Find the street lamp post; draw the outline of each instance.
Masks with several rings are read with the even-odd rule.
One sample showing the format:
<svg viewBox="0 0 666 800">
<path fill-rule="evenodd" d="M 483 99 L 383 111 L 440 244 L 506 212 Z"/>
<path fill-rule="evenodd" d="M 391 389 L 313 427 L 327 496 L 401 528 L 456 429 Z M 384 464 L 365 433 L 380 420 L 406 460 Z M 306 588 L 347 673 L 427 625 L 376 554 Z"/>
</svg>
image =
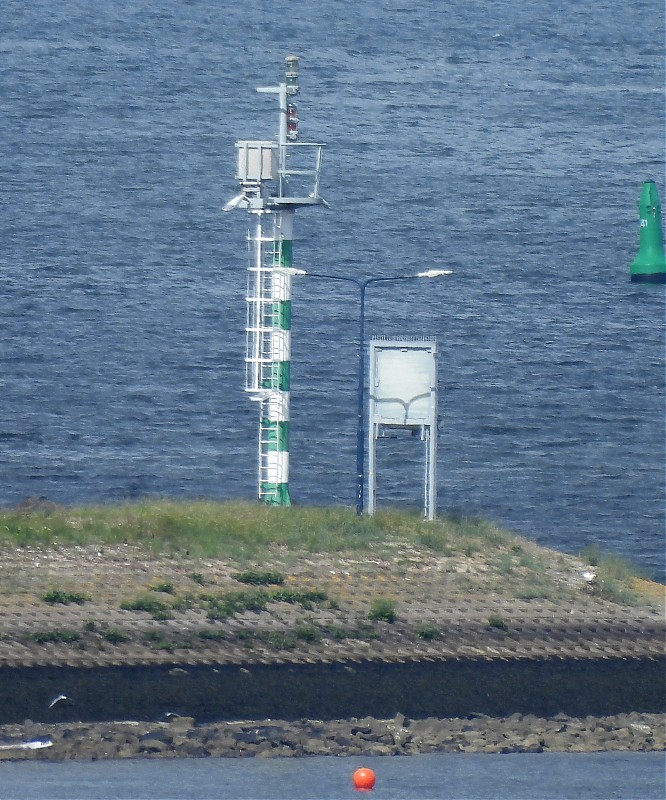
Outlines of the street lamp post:
<svg viewBox="0 0 666 800">
<path fill-rule="evenodd" d="M 291 274 L 335 281 L 351 283 L 357 286 L 360 295 L 358 347 L 359 355 L 357 386 L 357 423 L 356 446 L 356 516 L 362 516 L 364 508 L 364 497 L 365 475 L 364 468 L 365 446 L 364 410 L 365 348 L 365 301 L 366 289 L 370 284 L 377 283 L 397 282 L 425 278 L 435 278 L 452 274 L 452 270 L 439 270 L 435 269 L 408 275 L 396 275 L 359 279 L 352 276 L 343 276 L 307 271 L 293 268 L 289 270 Z"/>
</svg>

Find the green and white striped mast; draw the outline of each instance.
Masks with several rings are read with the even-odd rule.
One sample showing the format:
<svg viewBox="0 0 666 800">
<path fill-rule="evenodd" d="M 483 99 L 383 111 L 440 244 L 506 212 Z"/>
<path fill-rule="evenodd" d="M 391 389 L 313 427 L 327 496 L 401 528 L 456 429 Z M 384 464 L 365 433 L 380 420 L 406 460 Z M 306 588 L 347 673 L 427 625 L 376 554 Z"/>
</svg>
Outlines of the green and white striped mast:
<svg viewBox="0 0 666 800">
<path fill-rule="evenodd" d="M 298 93 L 299 57 L 289 55 L 286 60 L 285 80 L 276 87 L 260 87 L 258 92 L 278 95 L 280 115 L 278 141 L 240 141 L 236 143 L 238 154 L 237 178 L 241 185 L 241 193 L 226 204 L 224 211 L 245 205 L 250 215 L 248 246 L 246 350 L 246 376 L 245 389 L 251 399 L 259 403 L 258 499 L 271 505 L 291 506 L 289 487 L 289 429 L 291 354 L 291 301 L 293 229 L 296 208 L 309 205 L 327 205 L 319 195 L 319 178 L 323 145 L 298 142 L 298 126 L 297 109 L 293 99 Z"/>
</svg>

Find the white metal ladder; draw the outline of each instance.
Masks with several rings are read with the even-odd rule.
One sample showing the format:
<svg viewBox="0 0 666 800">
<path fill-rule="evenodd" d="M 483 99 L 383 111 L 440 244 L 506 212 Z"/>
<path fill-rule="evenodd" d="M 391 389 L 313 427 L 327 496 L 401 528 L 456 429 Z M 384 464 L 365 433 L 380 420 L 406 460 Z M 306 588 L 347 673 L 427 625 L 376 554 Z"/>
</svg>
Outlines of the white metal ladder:
<svg viewBox="0 0 666 800">
<path fill-rule="evenodd" d="M 272 290 L 272 281 L 274 236 L 264 236 L 262 218 L 265 212 L 259 212 L 254 235 L 248 233 L 249 253 L 246 300 L 247 305 L 245 376 L 245 391 L 252 394 L 252 399 L 260 400 L 266 396 L 267 384 L 271 377 L 272 353 L 272 340 L 274 325 Z"/>
</svg>

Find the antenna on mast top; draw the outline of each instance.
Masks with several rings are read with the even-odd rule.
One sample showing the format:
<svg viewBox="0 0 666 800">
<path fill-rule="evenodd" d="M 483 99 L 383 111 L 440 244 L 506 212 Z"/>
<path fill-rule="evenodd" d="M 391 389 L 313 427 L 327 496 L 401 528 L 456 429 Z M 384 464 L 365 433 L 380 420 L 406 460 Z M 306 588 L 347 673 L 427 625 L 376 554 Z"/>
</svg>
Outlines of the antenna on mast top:
<svg viewBox="0 0 666 800">
<path fill-rule="evenodd" d="M 299 94 L 298 78 L 299 74 L 299 65 L 300 57 L 295 55 L 289 55 L 285 57 L 286 66 L 285 71 L 285 79 L 287 94 L 291 96 Z"/>
<path fill-rule="evenodd" d="M 285 58 L 286 65 L 285 74 L 285 83 L 287 100 L 286 107 L 286 140 L 290 142 L 296 141 L 298 137 L 298 125 L 297 106 L 294 102 L 290 102 L 288 98 L 294 97 L 299 94 L 298 75 L 299 77 L 299 56 L 291 55 Z"/>
</svg>

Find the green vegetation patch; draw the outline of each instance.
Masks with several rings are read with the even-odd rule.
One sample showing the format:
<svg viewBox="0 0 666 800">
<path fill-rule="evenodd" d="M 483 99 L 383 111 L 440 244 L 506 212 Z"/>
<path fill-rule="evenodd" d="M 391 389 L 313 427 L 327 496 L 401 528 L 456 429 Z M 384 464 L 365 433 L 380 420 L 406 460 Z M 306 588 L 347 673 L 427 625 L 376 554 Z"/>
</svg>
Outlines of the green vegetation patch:
<svg viewBox="0 0 666 800">
<path fill-rule="evenodd" d="M 217 595 L 201 595 L 201 599 L 206 603 L 208 618 L 212 620 L 224 620 L 238 613 L 249 611 L 259 612 L 265 610 L 270 598 L 269 593 L 263 590 L 241 590 L 241 591 L 221 593 Z"/>
<path fill-rule="evenodd" d="M 419 545 L 424 548 L 432 551 L 438 554 L 447 555 L 451 555 L 454 549 L 444 531 L 430 529 L 418 534 L 417 539 Z"/>
<path fill-rule="evenodd" d="M 44 601 L 50 604 L 62 604 L 66 605 L 72 603 L 78 604 L 80 605 L 90 600 L 90 598 L 84 594 L 79 592 L 72 592 L 59 589 L 52 589 L 44 594 L 41 598 Z"/>
<path fill-rule="evenodd" d="M 601 574 L 597 576 L 592 585 L 592 590 L 595 595 L 604 599 L 618 604 L 631 606 L 636 605 L 639 601 L 638 594 L 627 583 L 623 581 L 604 574 Z"/>
<path fill-rule="evenodd" d="M 117 628 L 112 627 L 101 630 L 101 637 L 111 644 L 120 644 L 131 640 L 131 636 Z"/>
<path fill-rule="evenodd" d="M 277 650 L 294 649 L 297 645 L 298 641 L 294 633 L 275 631 L 270 631 L 270 632 L 257 636 L 264 642 L 273 649 Z"/>
<path fill-rule="evenodd" d="M 219 641 L 228 639 L 229 635 L 224 631 L 219 629 L 220 628 L 207 627 L 198 630 L 197 634 L 200 639 L 207 641 Z"/>
<path fill-rule="evenodd" d="M 270 596 L 271 602 L 282 602 L 300 605 L 305 609 L 310 610 L 317 604 L 325 602 L 328 598 L 327 593 L 321 590 L 297 590 L 279 589 L 271 592 Z"/>
<path fill-rule="evenodd" d="M 428 641 L 437 639 L 441 636 L 439 629 L 429 624 L 421 625 L 417 630 L 417 636 L 422 639 Z"/>
<path fill-rule="evenodd" d="M 488 618 L 488 627 L 499 630 L 507 633 L 509 629 L 507 624 L 503 618 L 499 615 L 495 613 L 491 613 Z"/>
<path fill-rule="evenodd" d="M 149 585 L 148 588 L 150 591 L 171 594 L 175 594 L 175 587 L 173 583 L 168 581 L 159 581 L 154 584 Z"/>
<path fill-rule="evenodd" d="M 33 632 L 30 637 L 36 642 L 41 644 L 52 643 L 63 643 L 68 644 L 78 642 L 81 638 L 81 634 L 75 631 L 64 629 L 56 629 L 54 630 Z"/>
<path fill-rule="evenodd" d="M 371 608 L 368 614 L 369 619 L 377 621 L 385 621 L 389 623 L 394 623 L 397 618 L 395 607 L 395 601 L 389 598 L 376 598 L 372 603 Z"/>
<path fill-rule="evenodd" d="M 310 625 L 296 627 L 294 634 L 298 640 L 310 643 L 314 643 L 319 642 L 322 638 L 322 632 L 317 628 Z"/>
<path fill-rule="evenodd" d="M 278 650 L 293 649 L 301 642 L 313 644 L 322 640 L 322 631 L 314 626 L 309 625 L 297 626 L 293 631 L 288 630 L 282 631 L 272 631 L 260 630 L 239 632 L 236 637 L 248 647 L 253 647 L 257 641 L 273 649 Z"/>
<path fill-rule="evenodd" d="M 162 620 L 171 618 L 171 606 L 163 601 L 150 595 L 144 594 L 132 600 L 123 601 L 120 606 L 122 610 L 139 611 L 150 613 L 154 619 Z"/>
<path fill-rule="evenodd" d="M 644 576 L 629 560 L 614 554 L 605 554 L 595 545 L 590 545 L 582 551 L 581 556 L 586 562 L 595 568 L 596 575 L 590 586 L 593 594 L 606 600 L 624 605 L 636 605 L 640 599 L 632 586 L 636 578 Z"/>
<path fill-rule="evenodd" d="M 314 553 L 365 550 L 380 546 L 393 537 L 407 538 L 415 542 L 424 531 L 421 516 L 388 509 L 373 516 L 357 517 L 350 507 L 308 507 L 274 508 L 261 503 L 233 502 L 151 500 L 141 503 L 107 506 L 58 507 L 48 510 L 10 509 L 0 511 L 0 544 L 15 547 L 37 546 L 48 548 L 71 545 L 135 545 L 159 554 L 184 554 L 196 557 L 215 557 L 243 561 L 265 557 L 267 550 L 274 547 Z M 446 521 L 434 524 L 430 541 L 433 549 L 440 549 L 444 540 L 449 541 L 452 524 Z"/>
<path fill-rule="evenodd" d="M 318 590 L 302 590 L 279 589 L 269 590 L 260 589 L 225 592 L 217 594 L 203 594 L 199 596 L 203 602 L 210 620 L 224 620 L 238 613 L 249 611 L 257 612 L 266 610 L 268 603 L 273 602 L 283 602 L 301 605 L 304 609 L 311 610 L 317 604 L 327 600 L 326 592 Z"/>
<path fill-rule="evenodd" d="M 284 576 L 277 572 L 267 571 L 264 572 L 251 570 L 248 570 L 231 576 L 237 581 L 245 584 L 256 585 L 282 585 L 284 582 Z"/>
</svg>

